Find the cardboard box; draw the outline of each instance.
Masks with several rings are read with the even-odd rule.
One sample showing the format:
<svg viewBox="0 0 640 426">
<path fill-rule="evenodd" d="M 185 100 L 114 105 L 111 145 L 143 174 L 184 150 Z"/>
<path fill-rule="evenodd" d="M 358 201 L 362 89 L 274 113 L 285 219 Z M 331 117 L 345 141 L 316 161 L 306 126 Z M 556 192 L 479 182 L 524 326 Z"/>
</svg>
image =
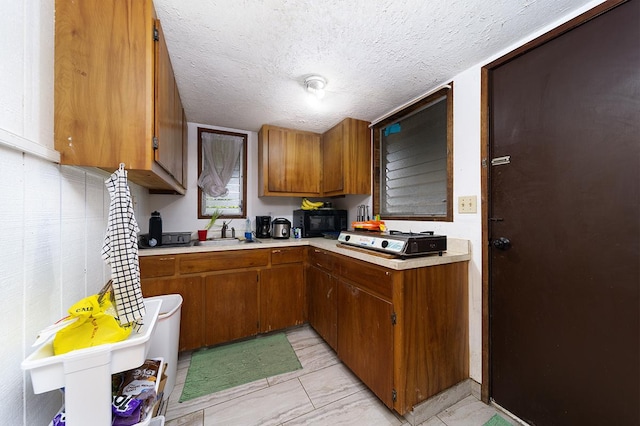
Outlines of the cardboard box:
<svg viewBox="0 0 640 426">
<path fill-rule="evenodd" d="M 157 392 L 157 399 L 155 403 L 153 408 L 152 417 L 156 417 L 163 407 L 162 408 L 163 402 L 163 396 L 164 390 L 167 380 L 167 376 L 165 373 L 167 369 L 167 365 L 166 362 L 163 366 L 161 378 Z"/>
</svg>

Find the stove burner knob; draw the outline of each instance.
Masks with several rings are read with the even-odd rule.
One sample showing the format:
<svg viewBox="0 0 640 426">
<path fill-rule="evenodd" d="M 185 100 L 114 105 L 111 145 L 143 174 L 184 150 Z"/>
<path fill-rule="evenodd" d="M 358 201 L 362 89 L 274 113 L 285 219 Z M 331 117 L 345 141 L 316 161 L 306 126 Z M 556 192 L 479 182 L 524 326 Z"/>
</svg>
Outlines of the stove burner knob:
<svg viewBox="0 0 640 426">
<path fill-rule="evenodd" d="M 381 243 L 381 247 L 384 248 L 386 248 L 388 246 L 389 242 L 387 240 L 383 240 Z"/>
<path fill-rule="evenodd" d="M 345 241 L 349 241 L 351 237 L 350 235 L 345 235 Z"/>
</svg>

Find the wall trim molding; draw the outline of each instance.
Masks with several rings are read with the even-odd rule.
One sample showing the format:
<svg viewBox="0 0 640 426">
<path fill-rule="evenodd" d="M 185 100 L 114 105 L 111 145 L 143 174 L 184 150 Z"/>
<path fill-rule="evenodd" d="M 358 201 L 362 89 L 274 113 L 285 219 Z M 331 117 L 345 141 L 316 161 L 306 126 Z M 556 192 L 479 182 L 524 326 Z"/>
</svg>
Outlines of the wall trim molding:
<svg viewBox="0 0 640 426">
<path fill-rule="evenodd" d="M 0 145 L 47 160 L 56 163 L 60 163 L 60 153 L 52 149 L 46 147 L 36 142 L 12 133 L 4 129 L 0 129 Z"/>
</svg>

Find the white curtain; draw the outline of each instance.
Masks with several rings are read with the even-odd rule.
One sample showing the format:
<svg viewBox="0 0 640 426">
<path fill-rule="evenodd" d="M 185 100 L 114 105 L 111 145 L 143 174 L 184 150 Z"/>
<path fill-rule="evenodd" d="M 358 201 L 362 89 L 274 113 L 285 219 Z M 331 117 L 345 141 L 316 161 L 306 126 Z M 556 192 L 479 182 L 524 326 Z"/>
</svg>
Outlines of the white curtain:
<svg viewBox="0 0 640 426">
<path fill-rule="evenodd" d="M 228 191 L 226 187 L 232 175 L 243 145 L 243 139 L 237 136 L 202 132 L 203 168 L 198 180 L 198 186 L 207 194 L 214 197 L 226 195 Z"/>
</svg>

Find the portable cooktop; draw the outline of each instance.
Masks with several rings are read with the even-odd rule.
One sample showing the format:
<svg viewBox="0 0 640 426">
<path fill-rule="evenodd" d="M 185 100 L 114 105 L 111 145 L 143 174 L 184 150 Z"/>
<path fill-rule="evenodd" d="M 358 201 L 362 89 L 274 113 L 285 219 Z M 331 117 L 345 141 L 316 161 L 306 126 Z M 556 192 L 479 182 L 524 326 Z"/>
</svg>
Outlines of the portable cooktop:
<svg viewBox="0 0 640 426">
<path fill-rule="evenodd" d="M 395 255 L 401 258 L 415 257 L 438 253 L 440 256 L 447 248 L 447 237 L 442 235 L 434 235 L 433 231 L 418 232 L 405 232 L 395 231 L 383 232 L 355 231 L 347 230 L 341 232 L 338 237 L 338 241 L 344 244 L 376 251 L 389 254 Z"/>
</svg>

